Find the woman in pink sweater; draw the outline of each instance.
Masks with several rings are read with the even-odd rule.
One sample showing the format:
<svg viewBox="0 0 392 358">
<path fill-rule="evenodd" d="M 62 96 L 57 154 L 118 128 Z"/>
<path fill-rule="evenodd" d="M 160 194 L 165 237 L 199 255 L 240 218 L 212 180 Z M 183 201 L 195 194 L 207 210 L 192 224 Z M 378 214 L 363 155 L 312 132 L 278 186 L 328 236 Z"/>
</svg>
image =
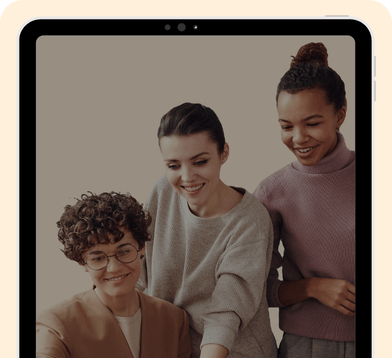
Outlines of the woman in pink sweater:
<svg viewBox="0 0 392 358">
<path fill-rule="evenodd" d="M 291 67 L 282 78 L 278 86 L 276 99 L 282 141 L 295 156 L 297 160 L 271 175 L 260 183 L 253 194 L 268 208 L 274 227 L 274 246 L 271 268 L 267 283 L 268 306 L 279 307 L 279 325 L 284 334 L 279 350 L 279 358 L 297 357 L 328 358 L 355 356 L 355 275 L 355 153 L 346 148 L 340 128 L 345 119 L 347 107 L 344 84 L 339 75 L 327 65 L 327 50 L 322 43 L 310 43 L 300 48 L 296 57 L 292 60 Z M 284 247 L 283 258 L 278 249 L 281 240 Z M 278 267 L 282 267 L 283 281 L 278 278 Z"/>
</svg>

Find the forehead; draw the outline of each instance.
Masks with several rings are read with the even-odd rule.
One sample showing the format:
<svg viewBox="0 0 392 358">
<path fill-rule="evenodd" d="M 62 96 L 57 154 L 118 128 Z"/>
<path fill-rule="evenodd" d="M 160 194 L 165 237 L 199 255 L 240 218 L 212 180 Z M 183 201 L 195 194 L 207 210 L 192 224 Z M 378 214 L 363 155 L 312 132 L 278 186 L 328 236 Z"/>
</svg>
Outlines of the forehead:
<svg viewBox="0 0 392 358">
<path fill-rule="evenodd" d="M 109 233 L 108 236 L 111 241 L 109 242 L 111 243 L 102 243 L 98 242 L 99 240 L 96 241 L 97 243 L 88 249 L 84 254 L 87 255 L 91 252 L 96 251 L 102 251 L 106 253 L 114 251 L 120 246 L 124 244 L 131 244 L 137 247 L 138 243 L 136 239 L 135 239 L 130 231 L 125 231 L 121 229 L 124 233 L 124 235 L 122 239 L 116 242 L 114 242 L 114 240 L 113 235 Z"/>
<path fill-rule="evenodd" d="M 283 91 L 279 94 L 278 103 L 278 107 L 277 107 L 280 118 L 289 119 L 285 117 L 297 116 L 295 115 L 305 118 L 310 115 L 319 114 L 326 111 L 330 111 L 333 106 L 326 103 L 325 91 L 321 89 L 313 89 L 309 90 L 304 90 L 297 93 L 293 94 Z"/>
<path fill-rule="evenodd" d="M 211 141 L 209 136 L 207 132 L 198 133 L 182 136 L 173 135 L 160 138 L 160 147 L 162 155 L 165 160 L 185 160 L 189 159 L 198 154 L 203 153 L 213 154 L 218 152 L 217 148 L 217 144 Z"/>
</svg>

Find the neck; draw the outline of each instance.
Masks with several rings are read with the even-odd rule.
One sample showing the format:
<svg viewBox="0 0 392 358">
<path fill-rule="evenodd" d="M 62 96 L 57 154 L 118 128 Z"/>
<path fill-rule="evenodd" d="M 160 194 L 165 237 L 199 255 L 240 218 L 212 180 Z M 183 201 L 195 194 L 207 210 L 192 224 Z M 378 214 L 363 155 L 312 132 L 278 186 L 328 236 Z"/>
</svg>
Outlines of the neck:
<svg viewBox="0 0 392 358">
<path fill-rule="evenodd" d="M 206 218 L 210 218 L 222 216 L 230 210 L 241 201 L 243 195 L 238 192 L 221 181 L 218 188 L 210 198 L 206 204 L 201 206 L 193 205 L 187 205 L 193 214 L 199 217 Z"/>
<path fill-rule="evenodd" d="M 120 297 L 114 297 L 106 295 L 96 286 L 95 291 L 97 295 L 102 302 L 104 304 L 112 311 L 113 315 L 123 317 L 132 317 L 138 310 L 140 306 L 139 296 L 136 290 L 134 290 L 128 295 Z"/>
</svg>

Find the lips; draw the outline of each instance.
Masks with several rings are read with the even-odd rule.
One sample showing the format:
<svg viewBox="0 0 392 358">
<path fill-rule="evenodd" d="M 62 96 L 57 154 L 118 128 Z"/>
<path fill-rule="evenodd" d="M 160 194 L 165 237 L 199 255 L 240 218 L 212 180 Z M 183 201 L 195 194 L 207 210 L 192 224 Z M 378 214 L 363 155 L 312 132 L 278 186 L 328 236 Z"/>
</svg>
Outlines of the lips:
<svg viewBox="0 0 392 358">
<path fill-rule="evenodd" d="M 107 278 L 104 280 L 110 282 L 115 283 L 122 282 L 129 274 L 129 273 L 124 275 L 108 278 Z"/>
<path fill-rule="evenodd" d="M 180 186 L 184 189 L 188 192 L 188 193 L 193 194 L 199 191 L 205 184 L 203 182 L 202 184 L 191 186 Z"/>
<path fill-rule="evenodd" d="M 293 146 L 293 149 L 298 156 L 302 158 L 304 158 L 310 156 L 314 150 L 317 146 L 312 146 L 314 147 L 298 147 L 294 148 Z"/>
</svg>

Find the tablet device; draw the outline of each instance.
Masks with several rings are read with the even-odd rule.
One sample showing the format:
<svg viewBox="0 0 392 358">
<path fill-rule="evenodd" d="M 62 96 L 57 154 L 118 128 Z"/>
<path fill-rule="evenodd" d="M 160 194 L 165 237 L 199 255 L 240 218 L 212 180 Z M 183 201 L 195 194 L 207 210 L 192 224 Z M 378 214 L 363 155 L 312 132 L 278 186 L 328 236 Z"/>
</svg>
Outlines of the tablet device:
<svg viewBox="0 0 392 358">
<path fill-rule="evenodd" d="M 346 119 L 341 129 L 349 149 L 356 151 L 356 348 L 364 356 L 371 356 L 372 233 L 371 220 L 371 176 L 373 88 L 373 61 L 371 33 L 364 23 L 356 19 L 327 17 L 315 19 L 192 19 L 188 18 L 122 19 L 35 19 L 25 25 L 20 34 L 19 47 L 19 350 L 21 356 L 32 354 L 35 346 L 23 344 L 34 335 L 36 313 L 90 287 L 90 280 L 79 265 L 65 258 L 58 240 L 56 224 L 65 206 L 89 191 L 99 194 L 105 191 L 129 192 L 143 204 L 156 180 L 165 173 L 156 136 L 160 118 L 171 108 L 184 102 L 201 103 L 213 109 L 221 120 L 230 149 L 230 158 L 222 169 L 222 178 L 227 184 L 242 187 L 252 193 L 260 181 L 296 159 L 281 142 L 275 98 L 277 85 L 301 46 L 310 42 L 322 42 L 328 50 L 329 66 L 339 74 L 345 83 L 348 106 Z M 278 323 L 277 308 L 270 308 L 271 323 L 278 345 L 282 335 Z"/>
</svg>

